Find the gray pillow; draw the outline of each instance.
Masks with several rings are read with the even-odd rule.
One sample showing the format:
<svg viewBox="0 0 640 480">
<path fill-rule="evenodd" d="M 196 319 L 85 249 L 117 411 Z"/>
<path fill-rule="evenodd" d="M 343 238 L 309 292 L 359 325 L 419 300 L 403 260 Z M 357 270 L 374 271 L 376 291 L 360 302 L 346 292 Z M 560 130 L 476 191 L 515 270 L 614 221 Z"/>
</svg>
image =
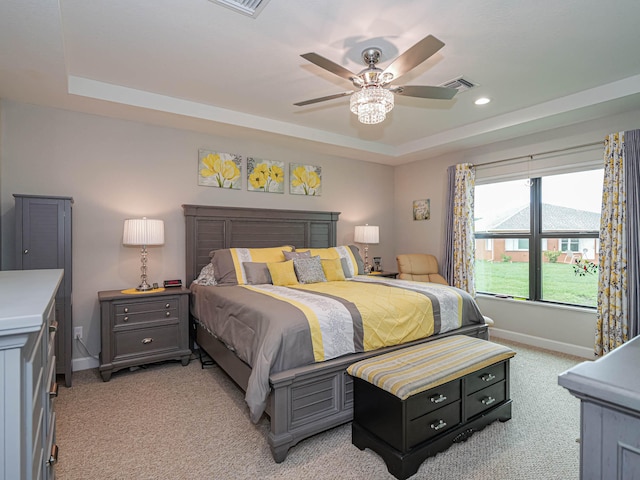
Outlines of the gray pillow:
<svg viewBox="0 0 640 480">
<path fill-rule="evenodd" d="M 296 258 L 309 258 L 311 257 L 311 253 L 309 250 L 302 252 L 294 252 L 296 251 L 291 252 L 283 251 L 284 257 L 285 255 L 285 260 L 292 260 Z"/>
<path fill-rule="evenodd" d="M 322 266 L 321 260 L 319 256 L 316 256 L 308 258 L 293 258 L 295 272 L 299 282 L 305 284 L 323 282 L 327 282 Z"/>
<path fill-rule="evenodd" d="M 266 263 L 256 262 L 243 262 L 243 265 L 247 284 L 251 285 L 260 284 L 272 284 L 272 279 Z"/>
</svg>

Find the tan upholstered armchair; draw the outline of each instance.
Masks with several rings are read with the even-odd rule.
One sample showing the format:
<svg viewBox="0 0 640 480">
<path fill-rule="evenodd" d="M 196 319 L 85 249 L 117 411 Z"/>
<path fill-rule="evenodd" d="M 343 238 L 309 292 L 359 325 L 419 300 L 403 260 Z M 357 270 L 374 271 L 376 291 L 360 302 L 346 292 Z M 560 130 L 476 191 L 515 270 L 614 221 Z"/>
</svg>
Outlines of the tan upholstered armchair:
<svg viewBox="0 0 640 480">
<path fill-rule="evenodd" d="M 439 273 L 437 260 L 435 256 L 428 254 L 401 254 L 396 256 L 399 275 L 398 276 L 399 279 L 438 283 L 448 285 L 447 281 Z"/>
<path fill-rule="evenodd" d="M 396 256 L 398 270 L 399 274 L 397 278 L 401 279 L 437 283 L 448 285 L 448 283 L 443 276 L 438 273 L 438 264 L 437 260 L 433 255 L 427 254 L 401 254 Z M 494 322 L 490 317 L 484 316 L 485 322 L 488 326 L 493 326 Z"/>
</svg>

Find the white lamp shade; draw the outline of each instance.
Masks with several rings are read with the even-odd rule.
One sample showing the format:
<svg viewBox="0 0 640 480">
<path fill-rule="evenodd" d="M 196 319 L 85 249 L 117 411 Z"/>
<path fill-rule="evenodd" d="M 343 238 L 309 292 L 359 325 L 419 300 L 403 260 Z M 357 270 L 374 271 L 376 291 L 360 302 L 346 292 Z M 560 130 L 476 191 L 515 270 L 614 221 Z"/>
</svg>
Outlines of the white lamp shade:
<svg viewBox="0 0 640 480">
<path fill-rule="evenodd" d="M 141 246 L 164 245 L 164 222 L 161 220 L 143 218 L 139 219 L 126 219 L 124 224 L 123 245 Z"/>
<path fill-rule="evenodd" d="M 354 241 L 358 243 L 369 244 L 379 244 L 379 227 L 377 226 L 363 225 L 365 226 L 356 226 L 355 228 Z"/>
</svg>

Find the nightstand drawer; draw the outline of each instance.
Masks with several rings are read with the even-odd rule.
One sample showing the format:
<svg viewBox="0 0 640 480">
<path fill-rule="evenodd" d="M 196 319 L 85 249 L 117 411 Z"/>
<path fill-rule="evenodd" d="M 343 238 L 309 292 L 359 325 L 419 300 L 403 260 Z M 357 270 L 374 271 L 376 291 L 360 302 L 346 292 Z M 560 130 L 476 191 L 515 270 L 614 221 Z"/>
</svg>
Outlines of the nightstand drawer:
<svg viewBox="0 0 640 480">
<path fill-rule="evenodd" d="M 116 315 L 148 312 L 155 311 L 159 311 L 173 309 L 177 309 L 179 305 L 179 301 L 178 297 L 166 297 L 160 300 L 143 301 L 122 303 L 118 303 L 114 305 Z"/>
<path fill-rule="evenodd" d="M 138 329 L 134 329 L 114 332 L 115 340 L 114 357 L 114 361 L 126 356 L 136 355 L 145 356 L 179 349 L 179 323 L 173 323 L 175 324 L 163 325 L 150 328 Z"/>
<path fill-rule="evenodd" d="M 118 325 L 144 322 L 166 318 L 178 317 L 179 301 L 179 297 L 169 297 L 161 300 L 140 302 L 136 303 L 119 303 L 114 305 L 115 313 L 115 324 Z"/>
<path fill-rule="evenodd" d="M 163 311 L 151 311 L 135 313 L 129 313 L 115 316 L 115 326 L 128 325 L 172 318 L 174 319 L 178 317 L 178 309 L 168 309 Z"/>
</svg>

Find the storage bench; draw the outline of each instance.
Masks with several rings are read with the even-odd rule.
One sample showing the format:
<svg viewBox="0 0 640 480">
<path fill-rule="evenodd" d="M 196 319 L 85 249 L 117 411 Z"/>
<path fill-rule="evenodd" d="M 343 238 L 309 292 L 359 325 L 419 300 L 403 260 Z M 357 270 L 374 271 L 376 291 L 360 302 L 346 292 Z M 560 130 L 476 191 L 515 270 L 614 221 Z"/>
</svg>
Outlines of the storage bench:
<svg viewBox="0 0 640 480">
<path fill-rule="evenodd" d="M 360 449 L 370 448 L 383 458 L 390 473 L 402 480 L 414 474 L 425 459 L 446 449 L 455 442 L 465 441 L 474 433 L 495 420 L 506 421 L 511 418 L 511 401 L 509 393 L 509 359 L 516 354 L 512 349 L 480 339 L 457 335 L 377 356 L 353 364 L 346 370 L 354 379 L 354 418 L 352 424 L 352 443 Z"/>
</svg>

